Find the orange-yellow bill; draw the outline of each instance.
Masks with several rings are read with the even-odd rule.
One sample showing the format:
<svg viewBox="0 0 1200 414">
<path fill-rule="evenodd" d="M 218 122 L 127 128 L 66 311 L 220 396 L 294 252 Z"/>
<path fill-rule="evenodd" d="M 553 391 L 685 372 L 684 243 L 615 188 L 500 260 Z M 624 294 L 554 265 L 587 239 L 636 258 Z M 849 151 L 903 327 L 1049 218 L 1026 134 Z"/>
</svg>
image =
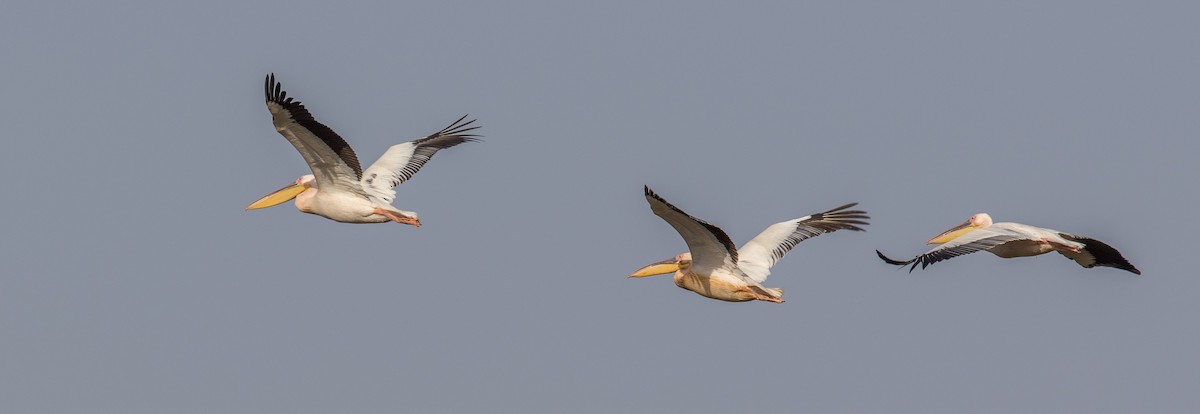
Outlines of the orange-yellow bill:
<svg viewBox="0 0 1200 414">
<path fill-rule="evenodd" d="M 953 240 L 975 229 L 975 228 L 969 220 L 968 221 L 954 227 L 934 237 L 927 241 L 927 244 L 943 244 Z"/>
<path fill-rule="evenodd" d="M 291 200 L 307 189 L 304 185 L 292 184 L 265 196 L 248 205 L 245 209 L 250 210 L 265 208 L 274 206 Z"/>
<path fill-rule="evenodd" d="M 648 265 L 630 274 L 629 277 L 636 278 L 662 274 L 668 274 L 673 273 L 679 270 L 679 265 L 675 257 Z"/>
</svg>

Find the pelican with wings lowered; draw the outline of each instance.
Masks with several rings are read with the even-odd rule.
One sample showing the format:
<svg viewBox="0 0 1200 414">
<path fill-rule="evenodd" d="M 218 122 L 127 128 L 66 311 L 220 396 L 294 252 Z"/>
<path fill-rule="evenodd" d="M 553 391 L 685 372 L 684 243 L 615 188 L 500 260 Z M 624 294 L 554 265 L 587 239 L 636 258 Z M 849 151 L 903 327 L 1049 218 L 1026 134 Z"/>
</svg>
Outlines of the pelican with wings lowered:
<svg viewBox="0 0 1200 414">
<path fill-rule="evenodd" d="M 478 128 L 464 116 L 442 130 L 423 138 L 392 146 L 364 172 L 353 149 L 332 129 L 318 122 L 301 102 L 289 98 L 272 74 L 266 78 L 265 87 L 266 103 L 276 130 L 294 146 L 310 167 L 312 174 L 302 176 L 290 185 L 259 199 L 247 206 L 247 210 L 266 208 L 294 199 L 296 207 L 302 212 L 319 215 L 339 222 L 352 223 L 376 223 L 392 221 L 419 227 L 421 223 L 416 213 L 395 208 L 391 205 L 395 197 L 394 187 L 411 179 L 430 158 L 441 149 L 449 148 L 465 142 L 477 141 L 477 135 L 466 133 Z"/>
<path fill-rule="evenodd" d="M 858 203 L 847 204 L 824 212 L 773 224 L 738 250 L 725 232 L 716 226 L 692 217 L 645 187 L 645 196 L 653 212 L 672 226 L 684 238 L 689 250 L 670 259 L 650 264 L 629 275 L 634 278 L 673 273 L 676 285 L 709 298 L 733 302 L 759 300 L 778 303 L 782 302 L 783 290 L 779 288 L 767 288 L 762 285 L 769 275 L 771 267 L 801 241 L 837 230 L 864 231 L 859 225 L 866 225 L 869 218 L 863 210 L 847 210 Z"/>
<path fill-rule="evenodd" d="M 987 213 L 978 213 L 970 217 L 967 221 L 928 240 L 926 244 L 938 244 L 938 246 L 912 259 L 903 261 L 891 259 L 876 249 L 877 255 L 887 263 L 902 266 L 911 265 L 909 273 L 919 265 L 924 268 L 934 263 L 955 257 L 980 251 L 987 251 L 1003 258 L 1035 256 L 1055 251 L 1087 268 L 1098 266 L 1112 267 L 1140 275 L 1140 271 L 1114 248 L 1098 240 L 1069 234 L 1055 230 L 1008 222 L 994 223 Z"/>
</svg>

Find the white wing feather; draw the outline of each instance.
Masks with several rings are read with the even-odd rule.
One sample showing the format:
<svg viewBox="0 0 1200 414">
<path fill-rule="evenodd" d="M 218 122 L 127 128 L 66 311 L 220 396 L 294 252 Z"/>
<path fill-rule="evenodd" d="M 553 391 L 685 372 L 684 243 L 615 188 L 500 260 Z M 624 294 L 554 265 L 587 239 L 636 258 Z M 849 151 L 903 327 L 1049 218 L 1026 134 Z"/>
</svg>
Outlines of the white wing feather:
<svg viewBox="0 0 1200 414">
<path fill-rule="evenodd" d="M 395 195 L 394 187 L 412 178 L 431 157 L 441 149 L 449 148 L 465 142 L 477 141 L 476 135 L 464 133 L 480 127 L 469 125 L 476 121 L 461 122 L 467 117 L 464 116 L 446 128 L 427 137 L 392 146 L 375 162 L 362 173 L 361 186 L 370 196 L 388 205 L 393 202 Z"/>
<path fill-rule="evenodd" d="M 772 225 L 739 249 L 738 267 L 752 280 L 761 283 L 767 279 L 770 274 L 770 268 L 781 259 L 799 242 L 827 233 L 843 229 L 858 231 L 865 231 L 859 225 L 866 225 L 869 218 L 864 211 L 846 209 L 854 206 L 858 203 L 852 203 L 824 212 L 778 223 Z"/>
</svg>

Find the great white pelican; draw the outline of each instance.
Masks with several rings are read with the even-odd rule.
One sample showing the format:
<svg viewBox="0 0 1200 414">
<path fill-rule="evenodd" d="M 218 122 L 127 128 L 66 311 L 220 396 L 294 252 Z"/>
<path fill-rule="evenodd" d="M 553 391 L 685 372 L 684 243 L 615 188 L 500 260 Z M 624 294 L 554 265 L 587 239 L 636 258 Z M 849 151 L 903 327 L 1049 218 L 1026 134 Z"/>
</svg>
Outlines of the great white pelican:
<svg viewBox="0 0 1200 414">
<path fill-rule="evenodd" d="M 400 210 L 391 205 L 395 197 L 394 187 L 409 180 L 439 150 L 452 147 L 465 142 L 477 141 L 477 135 L 465 133 L 480 127 L 471 125 L 475 120 L 465 121 L 464 116 L 442 130 L 423 138 L 392 146 L 374 163 L 363 171 L 353 149 L 332 129 L 317 121 L 301 102 L 289 98 L 272 73 L 265 80 L 266 103 L 276 130 L 288 140 L 302 156 L 310 167 L 312 174 L 302 176 L 290 185 L 265 196 L 247 206 L 246 210 L 266 208 L 294 199 L 298 210 L 344 223 L 376 223 L 392 221 L 419 227 L 421 222 L 415 212 Z"/>
<path fill-rule="evenodd" d="M 887 263 L 900 266 L 911 265 L 910 272 L 920 265 L 923 269 L 931 264 L 955 257 L 980 251 L 987 251 L 1002 258 L 1034 256 L 1055 251 L 1087 268 L 1098 266 L 1112 267 L 1141 275 L 1140 271 L 1114 248 L 1098 240 L 1069 234 L 1055 230 L 1008 222 L 994 223 L 987 213 L 978 213 L 970 217 L 967 221 L 932 238 L 926 243 L 940 245 L 912 259 L 903 261 L 891 259 L 876 249 L 878 256 Z"/>
<path fill-rule="evenodd" d="M 851 203 L 824 212 L 773 224 L 738 250 L 724 231 L 717 227 L 687 214 L 650 190 L 647 185 L 644 194 L 653 212 L 672 226 L 685 240 L 689 250 L 672 258 L 648 265 L 630 274 L 631 279 L 674 272 L 675 285 L 709 298 L 733 302 L 759 300 L 777 303 L 783 302 L 783 290 L 779 288 L 766 288 L 762 284 L 770 274 L 770 268 L 800 242 L 809 238 L 841 229 L 863 231 L 858 225 L 866 225 L 869 218 L 863 210 L 847 210 L 858 203 Z"/>
</svg>

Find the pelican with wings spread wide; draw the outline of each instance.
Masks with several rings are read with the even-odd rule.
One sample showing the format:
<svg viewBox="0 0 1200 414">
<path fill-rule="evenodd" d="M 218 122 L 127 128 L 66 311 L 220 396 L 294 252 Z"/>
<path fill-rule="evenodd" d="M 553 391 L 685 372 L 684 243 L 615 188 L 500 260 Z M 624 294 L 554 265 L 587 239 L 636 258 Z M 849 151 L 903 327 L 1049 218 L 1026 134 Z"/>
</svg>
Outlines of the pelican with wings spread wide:
<svg viewBox="0 0 1200 414">
<path fill-rule="evenodd" d="M 296 207 L 302 212 L 319 215 L 339 222 L 352 223 L 376 223 L 392 221 L 419 227 L 420 223 L 417 213 L 398 209 L 391 205 L 395 196 L 394 187 L 412 178 L 429 159 L 440 150 L 476 140 L 477 135 L 466 133 L 478 128 L 464 116 L 442 130 L 423 138 L 392 146 L 373 164 L 363 171 L 353 149 L 332 129 L 318 122 L 301 102 L 289 98 L 272 74 L 266 78 L 265 87 L 266 104 L 272 116 L 274 126 L 301 154 L 313 173 L 302 176 L 292 184 L 261 198 L 247 206 L 247 210 L 266 208 L 294 199 Z"/>
<path fill-rule="evenodd" d="M 801 241 L 837 230 L 864 231 L 859 225 L 866 225 L 869 218 L 863 210 L 847 210 L 858 203 L 847 204 L 824 212 L 773 224 L 738 250 L 725 232 L 716 226 L 693 217 L 672 205 L 646 187 L 645 196 L 653 212 L 672 226 L 684 238 L 689 251 L 670 259 L 650 264 L 628 275 L 635 278 L 661 274 L 674 273 L 674 280 L 677 286 L 710 298 L 734 302 L 757 300 L 782 303 L 783 289 L 767 288 L 760 284 L 767 279 L 771 267 Z"/>
<path fill-rule="evenodd" d="M 932 238 L 926 243 L 940 245 L 910 260 L 901 261 L 889 258 L 877 250 L 877 255 L 887 263 L 902 266 L 911 265 L 910 272 L 920 265 L 923 269 L 931 264 L 955 257 L 980 251 L 987 251 L 1003 258 L 1034 256 L 1055 251 L 1087 268 L 1098 266 L 1112 267 L 1140 275 L 1140 271 L 1114 248 L 1098 240 L 1049 229 L 1011 222 L 994 223 L 987 213 L 978 213 L 970 217 L 967 221 Z"/>
</svg>

